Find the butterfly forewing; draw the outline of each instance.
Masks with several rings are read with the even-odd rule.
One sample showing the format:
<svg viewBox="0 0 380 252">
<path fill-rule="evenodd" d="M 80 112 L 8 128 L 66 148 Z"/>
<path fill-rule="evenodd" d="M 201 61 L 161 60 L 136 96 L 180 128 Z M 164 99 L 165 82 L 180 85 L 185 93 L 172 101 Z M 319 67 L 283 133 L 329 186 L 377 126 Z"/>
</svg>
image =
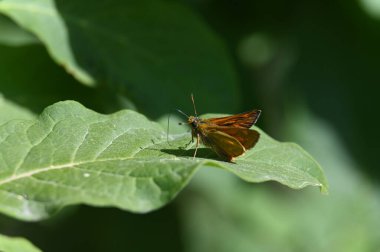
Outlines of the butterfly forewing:
<svg viewBox="0 0 380 252">
<path fill-rule="evenodd" d="M 261 110 L 254 110 L 234 115 L 230 116 L 215 118 L 206 119 L 206 121 L 219 126 L 237 127 L 241 127 L 249 129 L 253 125 L 255 124 L 261 113 Z"/>
</svg>

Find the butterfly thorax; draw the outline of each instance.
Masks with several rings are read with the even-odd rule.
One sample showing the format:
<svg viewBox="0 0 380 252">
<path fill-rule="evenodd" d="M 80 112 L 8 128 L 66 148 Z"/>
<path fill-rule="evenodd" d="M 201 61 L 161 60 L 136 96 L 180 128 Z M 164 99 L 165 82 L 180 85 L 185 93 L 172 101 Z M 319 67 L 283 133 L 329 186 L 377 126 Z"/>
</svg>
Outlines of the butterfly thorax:
<svg viewBox="0 0 380 252">
<path fill-rule="evenodd" d="M 201 131 L 202 124 L 206 123 L 204 122 L 206 121 L 196 116 L 189 116 L 188 121 L 188 123 L 191 127 L 194 133 L 201 133 L 198 131 Z"/>
<path fill-rule="evenodd" d="M 198 117 L 193 116 L 189 116 L 188 120 L 188 124 L 192 126 L 192 128 L 197 128 L 200 120 Z"/>
</svg>

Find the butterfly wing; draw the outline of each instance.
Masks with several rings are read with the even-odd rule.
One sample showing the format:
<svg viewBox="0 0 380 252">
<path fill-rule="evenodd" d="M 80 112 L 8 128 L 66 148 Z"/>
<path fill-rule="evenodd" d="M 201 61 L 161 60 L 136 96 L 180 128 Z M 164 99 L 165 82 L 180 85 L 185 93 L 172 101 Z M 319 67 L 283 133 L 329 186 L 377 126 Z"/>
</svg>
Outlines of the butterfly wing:
<svg viewBox="0 0 380 252">
<path fill-rule="evenodd" d="M 209 122 L 218 126 L 233 127 L 240 127 L 249 129 L 253 125 L 255 124 L 259 117 L 261 113 L 261 110 L 254 110 L 246 112 L 230 116 L 215 118 L 205 119 Z"/>
<path fill-rule="evenodd" d="M 244 146 L 235 138 L 221 131 L 215 130 L 211 130 L 207 132 L 207 137 L 203 138 L 202 140 L 204 144 L 209 146 L 220 156 L 227 159 L 229 162 L 233 158 L 241 155 L 246 151 Z"/>
<path fill-rule="evenodd" d="M 245 148 L 247 150 L 255 146 L 259 139 L 260 135 L 256 130 L 246 129 L 247 128 L 229 127 L 217 127 L 213 128 L 210 128 L 210 130 L 214 130 L 222 132 L 234 138 L 240 142 Z"/>
</svg>

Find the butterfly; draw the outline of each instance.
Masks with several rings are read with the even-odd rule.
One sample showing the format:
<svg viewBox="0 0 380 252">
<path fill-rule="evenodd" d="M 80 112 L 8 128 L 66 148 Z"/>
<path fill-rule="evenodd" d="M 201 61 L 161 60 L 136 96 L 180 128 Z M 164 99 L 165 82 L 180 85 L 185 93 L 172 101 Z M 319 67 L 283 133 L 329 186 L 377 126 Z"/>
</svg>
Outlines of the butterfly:
<svg viewBox="0 0 380 252">
<path fill-rule="evenodd" d="M 229 116 L 214 118 L 203 119 L 198 117 L 193 96 L 191 93 L 191 99 L 193 104 L 195 116 L 188 116 L 183 111 L 176 110 L 187 117 L 187 123 L 191 128 L 192 134 L 192 143 L 196 138 L 196 146 L 193 158 L 195 158 L 198 149 L 201 142 L 216 152 L 220 157 L 229 162 L 233 162 L 234 158 L 243 155 L 248 150 L 255 146 L 259 139 L 260 135 L 256 130 L 249 129 L 256 123 L 261 113 L 261 110 L 256 109 L 246 112 Z"/>
</svg>

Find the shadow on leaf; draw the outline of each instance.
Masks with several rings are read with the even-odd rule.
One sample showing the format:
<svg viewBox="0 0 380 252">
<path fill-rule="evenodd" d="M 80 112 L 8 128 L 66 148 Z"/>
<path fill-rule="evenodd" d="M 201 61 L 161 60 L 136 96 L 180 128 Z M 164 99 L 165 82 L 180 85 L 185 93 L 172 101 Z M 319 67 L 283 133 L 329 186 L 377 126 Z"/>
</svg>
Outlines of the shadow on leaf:
<svg viewBox="0 0 380 252">
<path fill-rule="evenodd" d="M 161 149 L 162 152 L 180 157 L 193 157 L 195 149 L 187 149 L 189 150 L 178 148 L 180 149 Z M 216 155 L 211 149 L 207 148 L 198 148 L 197 154 L 196 157 L 201 158 L 213 159 L 222 161 L 219 156 Z"/>
</svg>

